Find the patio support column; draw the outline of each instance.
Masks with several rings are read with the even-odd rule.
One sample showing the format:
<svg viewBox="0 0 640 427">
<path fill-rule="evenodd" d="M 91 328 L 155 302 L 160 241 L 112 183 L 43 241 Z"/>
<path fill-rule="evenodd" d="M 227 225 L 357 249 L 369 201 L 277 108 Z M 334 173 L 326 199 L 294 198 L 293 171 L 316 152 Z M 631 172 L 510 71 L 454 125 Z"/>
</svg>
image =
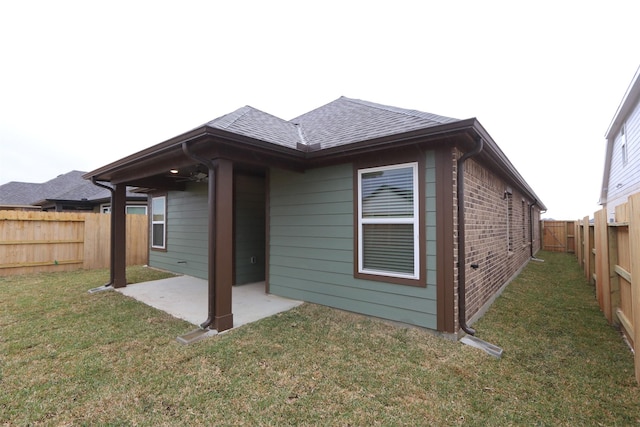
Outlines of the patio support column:
<svg viewBox="0 0 640 427">
<path fill-rule="evenodd" d="M 114 269 L 113 274 L 113 288 L 119 288 L 126 287 L 126 184 L 116 184 L 113 196 L 113 206 L 111 207 L 112 223 L 113 224 L 112 231 L 114 235 L 112 239 L 112 243 L 115 247 L 112 251 L 113 261 L 112 268 Z"/>
<path fill-rule="evenodd" d="M 217 159 L 216 193 L 214 206 L 216 218 L 215 230 L 208 230 L 215 234 L 216 249 L 215 254 L 215 304 L 214 327 L 218 332 L 233 328 L 232 300 L 233 262 L 233 165 L 232 161 L 225 159 Z"/>
</svg>

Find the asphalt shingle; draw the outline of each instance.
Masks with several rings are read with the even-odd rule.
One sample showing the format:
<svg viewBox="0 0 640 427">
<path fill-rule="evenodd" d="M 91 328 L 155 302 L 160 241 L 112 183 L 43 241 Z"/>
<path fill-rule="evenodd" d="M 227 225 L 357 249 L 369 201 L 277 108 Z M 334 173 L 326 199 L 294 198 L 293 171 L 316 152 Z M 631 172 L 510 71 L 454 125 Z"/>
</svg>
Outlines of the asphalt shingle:
<svg viewBox="0 0 640 427">
<path fill-rule="evenodd" d="M 38 204 L 47 200 L 75 200 L 77 201 L 85 199 L 90 201 L 97 200 L 109 199 L 111 195 L 109 191 L 101 187 L 95 185 L 89 181 L 81 178 L 86 172 L 74 170 L 56 177 L 43 183 L 30 183 L 13 181 L 0 186 L 0 205 L 31 205 Z M 135 195 L 127 191 L 127 197 Z"/>
<path fill-rule="evenodd" d="M 301 144 L 322 149 L 359 142 L 458 121 L 457 119 L 419 111 L 399 108 L 345 97 L 341 97 L 334 101 L 288 121 L 247 106 L 208 122 L 207 126 L 224 130 L 267 142 L 295 149 Z"/>
</svg>

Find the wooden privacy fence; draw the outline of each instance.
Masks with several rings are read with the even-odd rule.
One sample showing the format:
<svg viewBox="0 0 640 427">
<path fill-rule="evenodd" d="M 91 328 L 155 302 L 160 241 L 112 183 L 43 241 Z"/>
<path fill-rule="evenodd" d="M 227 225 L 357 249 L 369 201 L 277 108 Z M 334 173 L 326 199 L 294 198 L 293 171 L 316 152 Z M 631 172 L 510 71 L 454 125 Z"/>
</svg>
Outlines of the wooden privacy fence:
<svg viewBox="0 0 640 427">
<path fill-rule="evenodd" d="M 559 252 L 564 252 L 575 253 L 575 221 L 563 221 L 543 220 L 541 221 L 542 235 L 542 249 L 546 251 Z"/>
<path fill-rule="evenodd" d="M 595 294 L 600 307 L 610 324 L 618 326 L 634 350 L 635 378 L 640 383 L 640 192 L 629 198 L 627 203 L 617 206 L 615 212 L 616 223 L 607 223 L 607 213 L 605 209 L 595 212 L 593 223 L 587 217 L 576 223 L 577 248 L 576 255 L 587 280 L 595 286 Z"/>
<path fill-rule="evenodd" d="M 109 268 L 110 263 L 110 245 L 111 215 L 94 213 L 35 212 L 23 211 L 0 211 L 0 276 L 40 272 L 69 271 L 79 269 Z M 126 251 L 127 265 L 148 264 L 147 244 L 148 240 L 148 224 L 146 215 L 130 214 L 126 218 L 127 234 L 127 242 Z"/>
</svg>

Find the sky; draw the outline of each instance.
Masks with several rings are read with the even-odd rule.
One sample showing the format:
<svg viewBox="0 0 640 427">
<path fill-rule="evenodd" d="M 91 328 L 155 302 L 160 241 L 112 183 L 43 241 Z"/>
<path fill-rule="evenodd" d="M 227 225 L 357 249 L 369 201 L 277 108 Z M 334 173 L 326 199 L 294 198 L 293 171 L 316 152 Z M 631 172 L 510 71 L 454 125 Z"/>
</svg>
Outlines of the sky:
<svg viewBox="0 0 640 427">
<path fill-rule="evenodd" d="M 640 63 L 638 24 L 640 2 L 633 0 L 581 1 L 429 1 L 326 0 L 320 1 L 86 1 L 0 0 L 0 185 L 12 181 L 41 183 L 72 170 L 90 171 L 171 138 L 246 105 L 288 120 L 343 96 L 462 119 L 476 117 L 549 210 L 542 217 L 568 221 L 593 215 L 598 206 L 604 163 L 606 131 Z"/>
</svg>

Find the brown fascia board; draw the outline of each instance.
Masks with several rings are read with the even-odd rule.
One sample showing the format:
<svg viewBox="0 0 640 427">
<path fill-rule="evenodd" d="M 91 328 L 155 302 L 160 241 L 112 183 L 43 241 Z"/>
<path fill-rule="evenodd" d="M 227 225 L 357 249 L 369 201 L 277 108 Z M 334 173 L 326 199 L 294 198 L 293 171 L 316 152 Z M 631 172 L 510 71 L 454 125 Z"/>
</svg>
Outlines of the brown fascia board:
<svg viewBox="0 0 640 427">
<path fill-rule="evenodd" d="M 395 135 L 322 150 L 313 151 L 306 153 L 306 157 L 312 163 L 319 164 L 337 157 L 349 157 L 391 148 L 397 149 L 403 146 L 418 144 L 438 143 L 444 140 L 448 140 L 456 144 L 463 150 L 473 149 L 474 141 L 479 135 L 485 142 L 480 158 L 487 158 L 490 167 L 516 186 L 543 210 L 547 210 L 545 206 L 508 159 L 489 134 L 476 118 L 471 118 L 455 122 Z"/>
<path fill-rule="evenodd" d="M 391 148 L 395 149 L 419 143 L 431 143 L 453 138 L 465 150 L 471 149 L 474 138 L 478 136 L 483 138 L 485 145 L 480 157 L 489 159 L 492 167 L 512 182 L 538 204 L 542 211 L 547 209 L 476 118 L 471 118 L 415 131 L 324 149 L 310 147 L 305 150 L 295 149 L 255 139 L 205 125 L 175 137 L 88 173 L 82 178 L 121 183 L 140 181 L 175 166 L 185 166 L 194 162 L 183 154 L 181 145 L 185 142 L 194 144 L 194 151 L 208 152 L 215 155 L 215 147 L 203 147 L 201 142 L 230 147 L 236 150 L 249 148 L 266 156 L 265 160 L 271 159 L 278 160 L 279 166 L 285 165 L 296 170 L 303 170 L 310 167 L 315 167 L 350 157 Z M 154 165 L 153 170 L 145 169 L 145 163 L 149 166 Z"/>
<path fill-rule="evenodd" d="M 97 169 L 87 173 L 82 176 L 85 180 L 94 178 L 99 181 L 106 181 L 111 182 L 114 172 L 140 162 L 146 159 L 152 158 L 164 152 L 175 150 L 175 146 L 185 140 L 187 141 L 205 136 L 204 127 L 200 127 L 150 147 L 116 161 Z"/>
<path fill-rule="evenodd" d="M 485 129 L 477 120 L 474 124 L 474 130 L 484 141 L 484 146 L 482 151 L 478 156 L 481 158 L 488 158 L 493 169 L 497 169 L 504 177 L 511 181 L 526 195 L 535 202 L 538 207 L 545 212 L 547 208 L 509 160 Z"/>
<path fill-rule="evenodd" d="M 418 143 L 422 143 L 446 137 L 451 137 L 469 130 L 477 120 L 473 118 L 459 121 L 394 135 L 323 149 L 319 149 L 308 151 L 305 157 L 310 160 L 320 161 L 325 158 L 329 158 L 363 154 L 369 152 L 387 149 L 391 147 L 398 148 L 407 145 L 412 145 Z"/>
<path fill-rule="evenodd" d="M 297 150 L 258 140 L 211 127 L 205 125 L 131 155 L 83 175 L 83 179 L 93 179 L 117 183 L 133 182 L 151 176 L 171 167 L 178 167 L 193 164 L 193 160 L 184 155 L 182 148 L 183 143 L 195 144 L 201 142 L 215 143 L 221 146 L 237 146 L 239 142 L 244 147 L 248 146 L 269 156 L 280 156 L 292 162 L 292 167 L 296 168 L 294 163 L 302 161 L 305 155 Z M 154 165 L 154 171 L 145 170 L 145 166 Z M 207 151 L 211 151 L 212 147 L 209 147 Z"/>
</svg>

